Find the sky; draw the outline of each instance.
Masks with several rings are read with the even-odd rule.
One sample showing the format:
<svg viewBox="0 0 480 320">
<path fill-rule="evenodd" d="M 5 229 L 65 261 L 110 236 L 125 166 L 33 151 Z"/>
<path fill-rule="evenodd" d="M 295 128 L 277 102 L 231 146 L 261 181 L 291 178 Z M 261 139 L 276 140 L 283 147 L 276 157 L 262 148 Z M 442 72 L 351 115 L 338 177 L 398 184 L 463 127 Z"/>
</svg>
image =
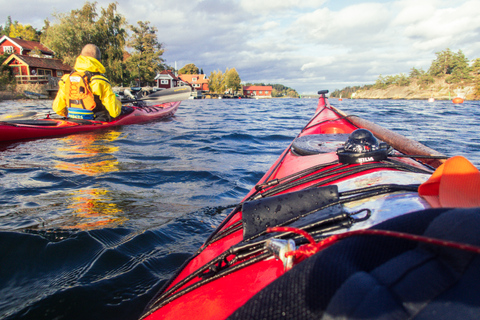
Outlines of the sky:
<svg viewBox="0 0 480 320">
<path fill-rule="evenodd" d="M 437 53 L 448 48 L 455 52 L 461 50 L 469 60 L 480 58 L 480 0 L 395 0 L 373 1 L 351 0 L 130 0 L 119 0 L 117 8 L 119 14 L 124 16 L 129 24 L 135 24 L 139 21 L 148 21 L 158 29 L 157 39 L 164 45 L 165 51 L 163 57 L 168 65 L 180 68 L 192 62 L 208 76 L 213 71 L 235 68 L 244 82 L 255 83 L 278 83 L 292 88 L 301 94 L 314 94 L 320 90 L 327 89 L 331 92 L 348 86 L 372 84 L 382 75 L 408 74 L 413 67 L 428 70 Z M 45 18 L 56 23 L 53 13 L 68 13 L 83 6 L 84 2 L 59 0 L 18 0 L 13 7 L 10 1 L 0 0 L 1 7 L 0 24 L 4 24 L 8 16 L 24 25 L 29 24 L 38 30 L 43 27 Z M 111 1 L 97 0 L 97 9 L 106 8 Z"/>
</svg>

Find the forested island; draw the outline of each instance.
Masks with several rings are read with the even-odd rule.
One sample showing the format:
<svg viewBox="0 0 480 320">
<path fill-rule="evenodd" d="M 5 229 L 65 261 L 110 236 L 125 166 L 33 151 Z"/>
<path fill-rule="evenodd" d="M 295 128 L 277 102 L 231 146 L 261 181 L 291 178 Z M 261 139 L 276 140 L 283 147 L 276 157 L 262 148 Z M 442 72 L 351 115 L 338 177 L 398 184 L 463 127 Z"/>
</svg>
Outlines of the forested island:
<svg viewBox="0 0 480 320">
<path fill-rule="evenodd" d="M 408 75 L 403 73 L 395 75 L 385 76 L 380 75 L 374 84 L 348 87 L 332 92 L 329 97 L 344 98 L 371 99 L 448 99 L 458 96 L 470 100 L 476 100 L 480 99 L 480 58 L 476 58 L 471 61 L 465 56 L 461 50 L 455 53 L 448 49 L 436 53 L 436 59 L 433 60 L 430 67 L 427 71 L 413 67 Z"/>
</svg>

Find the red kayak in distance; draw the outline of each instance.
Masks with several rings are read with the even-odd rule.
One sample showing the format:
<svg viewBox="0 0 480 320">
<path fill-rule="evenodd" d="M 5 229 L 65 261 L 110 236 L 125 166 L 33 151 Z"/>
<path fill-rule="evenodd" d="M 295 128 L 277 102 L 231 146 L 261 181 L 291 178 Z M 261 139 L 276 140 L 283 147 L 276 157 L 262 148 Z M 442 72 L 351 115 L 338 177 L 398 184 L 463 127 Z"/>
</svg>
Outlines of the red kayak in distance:
<svg viewBox="0 0 480 320">
<path fill-rule="evenodd" d="M 0 142 L 10 142 L 19 140 L 45 138 L 49 137 L 62 136 L 120 126 L 144 123 L 166 118 L 173 116 L 178 109 L 181 101 L 186 99 L 190 96 L 191 90 L 190 86 L 181 87 L 163 90 L 140 99 L 143 104 L 147 103 L 149 105 L 137 106 L 127 106 L 122 108 L 122 115 L 109 122 L 69 118 L 63 119 L 51 118 L 39 119 L 15 119 L 13 115 L 10 120 L 4 120 L 0 121 Z"/>
</svg>

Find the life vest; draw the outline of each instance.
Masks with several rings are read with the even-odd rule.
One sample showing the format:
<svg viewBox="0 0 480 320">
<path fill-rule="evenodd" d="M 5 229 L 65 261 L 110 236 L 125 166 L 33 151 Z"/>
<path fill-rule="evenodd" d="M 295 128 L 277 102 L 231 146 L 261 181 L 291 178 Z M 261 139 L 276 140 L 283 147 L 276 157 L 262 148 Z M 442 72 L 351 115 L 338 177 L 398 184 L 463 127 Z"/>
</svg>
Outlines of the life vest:
<svg viewBox="0 0 480 320">
<path fill-rule="evenodd" d="M 87 72 L 88 73 L 79 72 L 74 70 L 65 81 L 65 92 L 67 103 L 68 108 L 80 108 L 88 110 L 93 110 L 96 106 L 94 96 L 90 88 L 90 81 L 92 74 Z"/>
</svg>

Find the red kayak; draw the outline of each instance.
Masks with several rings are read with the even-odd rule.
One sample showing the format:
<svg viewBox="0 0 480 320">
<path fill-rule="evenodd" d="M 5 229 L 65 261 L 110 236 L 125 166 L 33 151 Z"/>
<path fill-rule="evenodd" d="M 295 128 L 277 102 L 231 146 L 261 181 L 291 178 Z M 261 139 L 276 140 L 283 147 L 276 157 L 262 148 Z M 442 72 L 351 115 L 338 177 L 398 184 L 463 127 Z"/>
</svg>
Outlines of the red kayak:
<svg viewBox="0 0 480 320">
<path fill-rule="evenodd" d="M 122 115 L 109 122 L 79 119 L 16 119 L 13 115 L 10 120 L 6 120 L 0 121 L 0 141 L 4 142 L 11 141 L 61 136 L 125 125 L 138 124 L 166 118 L 173 116 L 178 109 L 181 102 L 189 97 L 191 91 L 190 87 L 180 87 L 160 91 L 145 97 L 140 100 L 144 105 L 146 101 L 149 105 L 139 106 L 128 106 L 122 108 Z"/>
<path fill-rule="evenodd" d="M 334 300 L 330 295 L 330 289 L 316 289 L 341 279 L 335 272 L 347 273 L 347 264 L 333 263 L 348 250 L 332 255 L 320 272 L 308 273 L 321 264 L 311 262 L 324 257 L 338 245 L 327 248 L 341 237 L 357 232 L 374 233 L 370 228 L 380 226 L 400 218 L 412 217 L 416 212 L 424 212 L 436 207 L 455 206 L 480 206 L 480 191 L 462 191 L 462 199 L 448 199 L 438 188 L 439 171 L 461 166 L 472 174 L 471 186 L 480 186 L 480 172 L 466 160 L 457 159 L 445 161 L 446 157 L 427 147 L 354 116 L 349 116 L 329 104 L 324 94 L 329 91 L 322 91 L 315 115 L 259 182 L 218 227 L 202 246 L 164 286 L 147 307 L 143 319 L 270 319 L 296 319 L 321 317 L 325 311 L 316 301 L 325 301 L 327 307 Z M 447 190 L 465 189 L 462 179 L 448 179 Z M 376 260 L 367 253 L 364 265 Z M 413 247 L 413 251 L 422 239 L 416 235 Z M 332 273 L 326 272 L 331 264 L 336 266 Z M 386 254 L 393 251 L 393 245 L 385 250 Z M 374 244 L 389 243 L 387 238 Z M 391 231 L 383 237 L 389 238 L 395 233 Z M 335 290 L 341 289 L 341 283 L 335 286 Z M 378 257 L 384 251 L 378 249 Z"/>
</svg>

